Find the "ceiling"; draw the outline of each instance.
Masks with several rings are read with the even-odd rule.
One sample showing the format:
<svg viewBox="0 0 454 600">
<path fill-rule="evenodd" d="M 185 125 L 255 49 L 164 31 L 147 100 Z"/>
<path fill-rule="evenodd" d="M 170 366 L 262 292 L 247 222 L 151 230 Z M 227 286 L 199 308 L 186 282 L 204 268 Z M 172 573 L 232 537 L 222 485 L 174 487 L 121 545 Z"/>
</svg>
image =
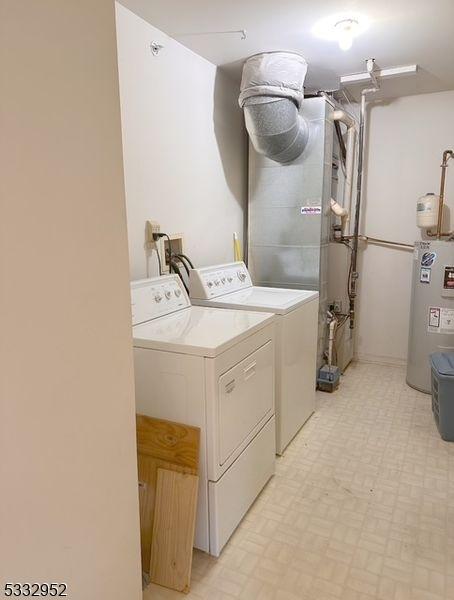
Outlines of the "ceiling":
<svg viewBox="0 0 454 600">
<path fill-rule="evenodd" d="M 310 89 L 332 89 L 337 86 L 338 76 L 365 71 L 365 59 L 373 57 L 381 68 L 418 63 L 418 74 L 383 82 L 381 96 L 387 98 L 420 93 L 454 89 L 454 0 L 365 0 L 339 2 L 328 0 L 120 0 L 124 5 L 155 26 L 211 62 L 226 69 L 231 75 L 239 80 L 242 64 L 247 57 L 258 52 L 272 50 L 291 50 L 301 52 L 309 64 L 306 86 Z M 345 52 L 339 49 L 337 43 L 316 39 L 310 31 L 316 21 L 332 14 L 349 11 L 357 12 L 369 18 L 370 28 L 360 37 L 356 38 L 352 48 Z M 242 40 L 240 34 L 214 34 L 209 32 L 247 29 L 247 40 Z M 356 98 L 361 87 L 355 86 L 349 89 Z"/>
</svg>

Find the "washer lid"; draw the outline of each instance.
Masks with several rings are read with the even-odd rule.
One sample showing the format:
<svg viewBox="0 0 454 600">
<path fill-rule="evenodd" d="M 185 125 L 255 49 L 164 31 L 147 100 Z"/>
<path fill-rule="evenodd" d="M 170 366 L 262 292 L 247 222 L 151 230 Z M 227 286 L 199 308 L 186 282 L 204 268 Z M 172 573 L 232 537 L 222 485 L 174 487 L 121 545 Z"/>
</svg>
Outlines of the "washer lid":
<svg viewBox="0 0 454 600">
<path fill-rule="evenodd" d="M 319 298 L 318 291 L 254 286 L 249 288 L 235 292 L 203 302 L 204 306 L 215 306 L 221 308 L 233 308 L 245 310 L 263 311 L 270 312 L 281 315 L 292 311 L 304 304 Z M 194 304 L 202 304 L 198 299 L 192 299 Z"/>
<path fill-rule="evenodd" d="M 134 346 L 137 347 L 210 357 L 214 357 L 273 322 L 275 316 L 269 313 L 238 310 L 220 310 L 216 308 L 194 306 L 168 315 L 139 324 L 133 327 Z"/>
</svg>

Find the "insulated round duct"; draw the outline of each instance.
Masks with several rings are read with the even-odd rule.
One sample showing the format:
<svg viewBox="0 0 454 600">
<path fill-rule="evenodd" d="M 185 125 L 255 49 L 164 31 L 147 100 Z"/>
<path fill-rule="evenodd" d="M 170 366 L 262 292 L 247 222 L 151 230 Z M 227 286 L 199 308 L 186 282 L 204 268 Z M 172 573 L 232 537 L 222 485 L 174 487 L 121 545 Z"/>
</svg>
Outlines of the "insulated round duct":
<svg viewBox="0 0 454 600">
<path fill-rule="evenodd" d="M 298 54 L 289 52 L 271 52 L 252 56 L 244 63 L 239 103 L 244 110 L 246 128 L 256 151 L 279 163 L 287 163 L 293 161 L 304 151 L 308 138 L 308 127 L 304 119 L 298 114 L 303 98 L 303 87 L 308 65 L 303 57 Z"/>
</svg>

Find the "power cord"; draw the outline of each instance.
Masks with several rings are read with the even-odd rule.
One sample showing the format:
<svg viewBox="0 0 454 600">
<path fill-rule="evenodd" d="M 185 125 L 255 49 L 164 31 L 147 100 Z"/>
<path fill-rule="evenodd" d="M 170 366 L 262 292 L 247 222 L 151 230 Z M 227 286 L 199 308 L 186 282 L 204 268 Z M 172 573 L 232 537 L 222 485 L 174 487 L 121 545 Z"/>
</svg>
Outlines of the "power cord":
<svg viewBox="0 0 454 600">
<path fill-rule="evenodd" d="M 189 292 L 188 287 L 184 280 L 181 271 L 180 266 L 182 264 L 189 278 L 189 270 L 195 268 L 190 258 L 186 255 L 182 253 L 173 253 L 172 246 L 172 242 L 170 236 L 166 233 L 153 233 L 153 239 L 155 242 L 163 237 L 167 238 L 168 244 L 169 273 L 175 272 L 181 279 L 186 290 Z M 156 250 L 160 275 L 162 275 L 162 266 L 160 256 L 158 251 Z M 176 259 L 179 259 L 180 263 L 178 263 Z"/>
<path fill-rule="evenodd" d="M 161 258 L 158 249 L 155 250 L 155 251 L 157 259 L 159 272 L 159 276 L 163 275 L 162 274 L 162 269 Z"/>
<path fill-rule="evenodd" d="M 167 233 L 162 233 L 158 232 L 160 233 L 153 233 L 153 239 L 156 243 L 160 238 L 165 237 L 167 237 L 169 249 L 168 247 L 169 257 L 169 274 L 170 272 L 171 274 L 173 265 L 172 264 L 172 258 L 173 254 L 172 249 L 172 245 L 170 237 Z M 161 274 L 162 272 L 162 267 L 160 264 Z"/>
<path fill-rule="evenodd" d="M 187 264 L 184 260 L 183 261 L 179 255 L 174 255 L 176 261 L 177 257 L 180 262 L 179 261 L 179 265 L 182 265 L 184 268 L 188 277 L 189 277 L 189 269 Z"/>
<path fill-rule="evenodd" d="M 191 268 L 194 268 L 191 261 L 185 255 L 181 254 L 175 254 L 174 256 L 179 259 L 181 263 L 184 267 L 189 278 Z"/>
<path fill-rule="evenodd" d="M 181 254 L 176 254 L 177 257 L 184 260 L 188 263 L 190 268 L 193 269 L 194 269 L 194 266 L 192 262 L 187 255 L 180 253 Z"/>
<path fill-rule="evenodd" d="M 169 273 L 173 272 L 172 271 L 172 265 L 173 267 L 172 261 L 173 253 L 172 249 L 172 245 L 170 237 L 168 234 L 164 233 L 163 236 L 167 238 L 168 242 L 169 250 Z"/>
<path fill-rule="evenodd" d="M 187 292 L 189 293 L 189 290 L 182 276 L 181 271 L 179 267 L 179 265 L 176 260 L 172 258 L 171 260 L 170 258 L 169 266 L 171 265 L 173 268 L 174 272 L 178 275 L 182 282 Z"/>
</svg>

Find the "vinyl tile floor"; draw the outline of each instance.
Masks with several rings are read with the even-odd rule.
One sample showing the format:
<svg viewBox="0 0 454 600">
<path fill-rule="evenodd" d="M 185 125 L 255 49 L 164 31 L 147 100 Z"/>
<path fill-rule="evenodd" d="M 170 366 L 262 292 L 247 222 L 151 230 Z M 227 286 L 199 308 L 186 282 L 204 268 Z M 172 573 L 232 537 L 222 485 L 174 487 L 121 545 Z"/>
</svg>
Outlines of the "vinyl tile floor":
<svg viewBox="0 0 454 600">
<path fill-rule="evenodd" d="M 430 397 L 406 386 L 404 368 L 355 363 L 348 369 L 339 389 L 334 394 L 318 393 L 316 412 L 277 462 L 276 473 L 245 517 L 217 560 L 197 550 L 194 554 L 191 591 L 187 596 L 155 585 L 148 586 L 144 592 L 144 600 L 190 599 L 197 600 L 454 600 L 454 443 L 441 441 L 431 414 Z"/>
</svg>

